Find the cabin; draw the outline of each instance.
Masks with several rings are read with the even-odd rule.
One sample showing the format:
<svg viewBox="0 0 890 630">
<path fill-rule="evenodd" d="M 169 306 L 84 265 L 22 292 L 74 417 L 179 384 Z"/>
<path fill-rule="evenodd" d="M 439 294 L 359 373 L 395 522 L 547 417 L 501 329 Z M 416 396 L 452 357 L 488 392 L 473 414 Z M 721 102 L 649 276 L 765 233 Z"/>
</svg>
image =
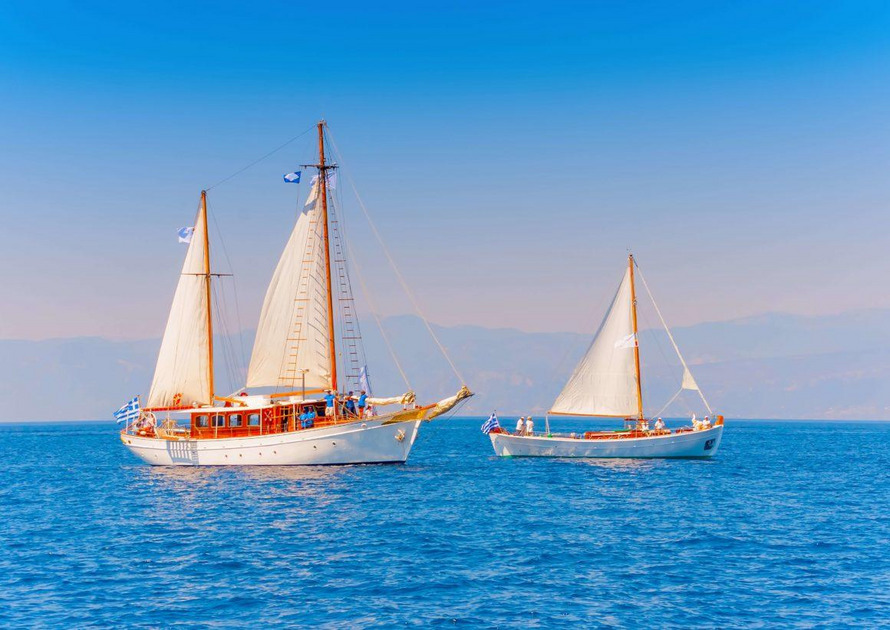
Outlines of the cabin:
<svg viewBox="0 0 890 630">
<path fill-rule="evenodd" d="M 309 400 L 296 402 L 290 401 L 268 404 L 261 407 L 241 406 L 202 408 L 196 409 L 190 413 L 190 438 L 207 439 L 242 437 L 273 434 L 304 430 L 298 418 L 305 408 L 311 407 L 317 412 L 311 429 L 336 423 L 334 419 L 325 417 L 324 412 L 325 404 L 324 400 Z"/>
</svg>

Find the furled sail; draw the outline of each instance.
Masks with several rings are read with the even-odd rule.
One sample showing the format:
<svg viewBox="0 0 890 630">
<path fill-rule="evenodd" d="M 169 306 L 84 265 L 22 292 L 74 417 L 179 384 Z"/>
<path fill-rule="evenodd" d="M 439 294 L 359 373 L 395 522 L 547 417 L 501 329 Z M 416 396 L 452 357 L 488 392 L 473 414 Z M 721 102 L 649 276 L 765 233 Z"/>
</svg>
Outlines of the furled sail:
<svg viewBox="0 0 890 630">
<path fill-rule="evenodd" d="M 298 388 L 303 386 L 305 372 L 305 388 L 331 388 L 331 366 L 327 295 L 327 283 L 324 259 L 323 227 L 320 204 L 316 204 L 318 183 L 316 182 L 277 265 L 265 297 L 247 376 L 247 387 L 277 387 Z"/>
<path fill-rule="evenodd" d="M 209 345 L 205 264 L 205 245 L 206 207 L 202 204 L 199 210 L 194 229 L 173 300 L 160 350 L 147 404 L 148 408 L 186 406 L 210 403 L 209 360 Z"/>
<path fill-rule="evenodd" d="M 609 416 L 634 416 L 638 413 L 637 380 L 633 349 L 637 342 L 633 329 L 631 276 L 628 268 L 609 309 L 591 345 L 552 407 L 551 412 L 563 414 Z"/>
</svg>

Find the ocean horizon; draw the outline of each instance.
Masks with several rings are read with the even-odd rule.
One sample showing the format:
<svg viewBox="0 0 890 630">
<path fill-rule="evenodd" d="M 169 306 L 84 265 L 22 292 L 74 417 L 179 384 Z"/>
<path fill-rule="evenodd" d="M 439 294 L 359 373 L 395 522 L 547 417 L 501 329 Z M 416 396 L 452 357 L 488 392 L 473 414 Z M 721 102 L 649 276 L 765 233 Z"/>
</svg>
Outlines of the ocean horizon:
<svg viewBox="0 0 890 630">
<path fill-rule="evenodd" d="M 711 460 L 573 460 L 496 458 L 480 427 L 483 417 L 461 417 L 424 424 L 408 464 L 333 467 L 159 468 L 142 464 L 120 445 L 113 422 L 16 423 L 0 425 L 0 464 L 6 481 L 0 494 L 3 517 L 0 600 L 8 626 L 192 626 L 239 627 L 249 624 L 334 627 L 443 625 L 467 627 L 672 626 L 750 627 L 877 626 L 890 622 L 890 540 L 888 479 L 890 423 L 878 421 L 728 421 L 719 453 Z M 551 424 L 565 430 L 615 424 L 561 419 Z"/>
</svg>

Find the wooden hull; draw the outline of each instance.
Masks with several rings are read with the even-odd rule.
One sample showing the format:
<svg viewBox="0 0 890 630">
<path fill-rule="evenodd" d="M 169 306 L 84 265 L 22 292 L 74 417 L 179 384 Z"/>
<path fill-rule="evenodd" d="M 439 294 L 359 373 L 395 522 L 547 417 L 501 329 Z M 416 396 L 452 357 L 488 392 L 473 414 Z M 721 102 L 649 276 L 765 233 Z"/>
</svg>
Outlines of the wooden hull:
<svg viewBox="0 0 890 630">
<path fill-rule="evenodd" d="M 262 466 L 331 465 L 385 463 L 405 463 L 416 438 L 421 421 L 416 419 L 383 424 L 393 416 L 382 416 L 372 419 L 312 429 L 265 435 L 211 439 L 196 439 L 186 438 L 176 440 L 139 436 L 122 432 L 120 436 L 125 446 L 144 462 L 154 465 L 171 466 Z"/>
<path fill-rule="evenodd" d="M 543 435 L 527 436 L 519 436 L 506 433 L 489 433 L 495 452 L 498 456 L 527 457 L 613 458 L 695 458 L 712 457 L 717 453 L 722 436 L 723 425 L 700 431 L 676 433 L 665 435 L 615 439 L 582 439 L 566 437 L 547 437 Z"/>
</svg>

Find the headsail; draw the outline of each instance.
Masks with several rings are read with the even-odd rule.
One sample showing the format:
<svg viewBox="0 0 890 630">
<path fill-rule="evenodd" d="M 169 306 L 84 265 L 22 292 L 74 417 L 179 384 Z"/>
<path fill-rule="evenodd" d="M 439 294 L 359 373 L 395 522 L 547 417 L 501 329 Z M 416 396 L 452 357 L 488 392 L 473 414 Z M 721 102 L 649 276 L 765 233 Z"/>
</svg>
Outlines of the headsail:
<svg viewBox="0 0 890 630">
<path fill-rule="evenodd" d="M 552 413 L 582 415 L 628 417 L 638 415 L 638 394 L 634 352 L 637 342 L 633 322 L 633 307 L 631 270 L 627 269 L 609 309 L 590 347 L 551 408 Z"/>
<path fill-rule="evenodd" d="M 202 199 L 194 229 L 173 300 L 158 358 L 155 372 L 147 402 L 147 408 L 188 406 L 194 403 L 204 404 L 211 402 L 211 392 L 209 359 L 210 349 L 207 290 L 206 250 L 206 206 Z"/>
<path fill-rule="evenodd" d="M 246 386 L 251 387 L 277 387 L 298 388 L 303 385 L 303 374 L 305 369 L 305 386 L 311 389 L 331 387 L 331 366 L 326 275 L 324 260 L 323 225 L 316 182 L 314 188 L 295 226 L 274 273 L 265 297 L 249 367 Z"/>
</svg>

